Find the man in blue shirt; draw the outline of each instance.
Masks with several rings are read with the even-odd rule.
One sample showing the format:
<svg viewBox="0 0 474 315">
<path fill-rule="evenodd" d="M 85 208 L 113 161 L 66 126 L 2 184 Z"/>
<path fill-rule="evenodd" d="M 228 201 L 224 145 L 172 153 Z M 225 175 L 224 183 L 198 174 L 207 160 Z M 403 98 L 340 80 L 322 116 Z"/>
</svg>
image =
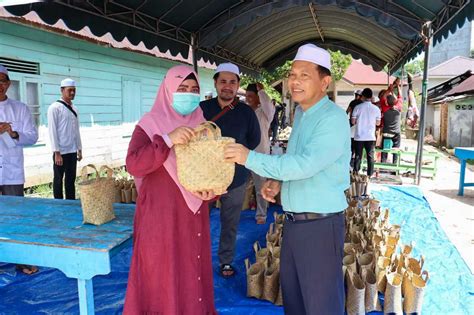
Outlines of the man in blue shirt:
<svg viewBox="0 0 474 315">
<path fill-rule="evenodd" d="M 235 138 L 236 142 L 252 149 L 256 148 L 260 142 L 261 136 L 259 123 L 254 110 L 244 103 L 236 101 L 236 97 L 240 79 L 238 66 L 230 63 L 223 63 L 218 66 L 214 78 L 215 86 L 217 93 L 217 97 L 206 100 L 200 103 L 205 119 L 209 121 L 213 121 L 218 125 L 222 132 L 222 136 Z M 234 275 L 234 270 L 232 263 L 234 257 L 237 231 L 245 193 L 245 184 L 249 176 L 249 172 L 244 166 L 236 165 L 234 178 L 231 184 L 228 188 L 228 192 L 220 198 L 221 205 L 220 212 L 221 229 L 218 253 L 220 265 L 220 274 L 224 277 L 230 277 Z"/>
<path fill-rule="evenodd" d="M 293 63 L 288 82 L 293 101 L 300 104 L 295 113 L 295 119 L 286 154 L 275 156 L 262 154 L 251 151 L 239 144 L 227 145 L 225 153 L 225 159 L 240 164 L 260 175 L 272 179 L 267 181 L 262 189 L 262 193 L 267 200 L 272 201 L 281 190 L 282 203 L 286 218 L 283 233 L 280 273 L 285 313 L 298 315 L 309 314 L 344 314 L 344 291 L 342 267 L 344 236 L 345 232 L 344 213 L 347 204 L 344 192 L 349 186 L 350 138 L 350 128 L 346 113 L 338 106 L 327 98 L 326 91 L 331 81 L 330 66 L 330 56 L 328 52 L 312 44 L 307 44 L 300 47 Z"/>
</svg>

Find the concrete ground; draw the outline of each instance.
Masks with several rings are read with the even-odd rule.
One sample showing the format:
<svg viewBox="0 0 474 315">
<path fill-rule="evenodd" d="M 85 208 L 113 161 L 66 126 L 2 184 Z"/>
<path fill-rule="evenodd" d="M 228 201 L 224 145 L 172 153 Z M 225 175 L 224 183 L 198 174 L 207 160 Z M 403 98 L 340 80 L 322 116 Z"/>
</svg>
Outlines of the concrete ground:
<svg viewBox="0 0 474 315">
<path fill-rule="evenodd" d="M 456 158 L 432 146 L 424 144 L 424 150 L 429 151 L 438 151 L 442 156 L 438 161 L 437 171 L 437 175 L 434 179 L 422 177 L 420 184 L 422 190 L 441 226 L 450 240 L 458 250 L 474 275 L 474 187 L 468 187 L 464 189 L 464 196 L 457 196 L 458 191 L 460 168 L 460 163 Z M 402 138 L 401 148 L 411 151 L 416 151 L 417 141 Z M 466 182 L 474 182 L 474 167 L 468 165 L 466 172 Z M 403 185 L 414 185 L 414 177 L 402 177 Z"/>
</svg>

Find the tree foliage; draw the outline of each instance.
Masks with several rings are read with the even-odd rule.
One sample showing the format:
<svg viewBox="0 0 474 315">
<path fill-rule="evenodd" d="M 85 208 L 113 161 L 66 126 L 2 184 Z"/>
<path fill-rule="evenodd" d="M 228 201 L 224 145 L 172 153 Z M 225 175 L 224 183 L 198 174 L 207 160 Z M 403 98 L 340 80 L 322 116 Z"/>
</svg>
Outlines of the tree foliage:
<svg viewBox="0 0 474 315">
<path fill-rule="evenodd" d="M 414 76 L 415 75 L 420 74 L 423 72 L 424 68 L 424 61 L 421 59 L 417 60 L 414 60 L 409 63 L 405 65 L 405 70 L 408 74 L 409 73 Z"/>
</svg>

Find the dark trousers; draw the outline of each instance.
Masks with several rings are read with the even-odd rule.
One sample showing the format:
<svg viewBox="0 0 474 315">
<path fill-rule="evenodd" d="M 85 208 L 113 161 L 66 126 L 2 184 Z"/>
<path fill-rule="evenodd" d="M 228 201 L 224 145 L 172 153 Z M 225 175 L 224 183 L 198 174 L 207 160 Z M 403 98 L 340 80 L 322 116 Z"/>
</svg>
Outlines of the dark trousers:
<svg viewBox="0 0 474 315">
<path fill-rule="evenodd" d="M 22 184 L 20 185 L 0 185 L 0 195 L 17 196 L 24 196 L 24 185 Z"/>
<path fill-rule="evenodd" d="M 354 138 L 351 138 L 351 158 L 350 165 L 353 169 L 354 168 L 355 156 L 355 142 Z"/>
<path fill-rule="evenodd" d="M 269 127 L 271 127 L 272 136 L 272 140 L 276 140 L 278 133 L 278 126 L 279 128 L 278 124 L 273 124 Z"/>
<path fill-rule="evenodd" d="M 283 237 L 281 251 L 280 277 L 283 297 L 285 315 L 299 315 L 328 314 L 335 315 L 344 314 L 345 297 L 342 266 L 344 239 L 345 228 L 344 223 L 344 213 L 330 217 L 316 220 L 312 220 L 291 222 L 286 220 L 283 229 Z"/>
<path fill-rule="evenodd" d="M 400 146 L 401 136 L 400 138 L 400 133 L 395 133 L 393 137 L 391 138 L 383 137 L 383 141 L 386 139 L 392 139 L 393 144 L 393 148 L 399 148 Z M 386 163 L 388 155 L 388 153 L 386 153 L 382 152 L 381 157 L 383 163 Z M 396 164 L 398 159 L 398 155 L 396 154 L 392 154 L 393 158 L 393 164 Z"/>
<path fill-rule="evenodd" d="M 374 157 L 375 145 L 375 141 L 355 141 L 355 162 L 354 169 L 357 173 L 360 169 L 363 152 L 364 148 L 366 153 L 367 159 L 367 175 L 370 176 L 373 174 L 374 168 Z"/>
<path fill-rule="evenodd" d="M 242 185 L 233 189 L 228 191 L 226 194 L 221 196 L 220 200 L 221 204 L 220 213 L 220 219 L 221 225 L 219 246 L 218 251 L 218 255 L 220 264 L 231 264 L 233 260 L 235 252 L 236 236 L 241 214 L 243 201 L 245 193 L 246 184 L 242 184 Z"/>
<path fill-rule="evenodd" d="M 63 165 L 59 166 L 54 163 L 54 153 L 53 156 L 53 168 L 54 172 L 53 187 L 53 194 L 55 199 L 63 199 L 63 178 L 65 189 L 66 199 L 75 200 L 75 181 L 76 177 L 77 157 L 77 153 L 70 153 L 61 155 L 63 159 Z"/>
</svg>

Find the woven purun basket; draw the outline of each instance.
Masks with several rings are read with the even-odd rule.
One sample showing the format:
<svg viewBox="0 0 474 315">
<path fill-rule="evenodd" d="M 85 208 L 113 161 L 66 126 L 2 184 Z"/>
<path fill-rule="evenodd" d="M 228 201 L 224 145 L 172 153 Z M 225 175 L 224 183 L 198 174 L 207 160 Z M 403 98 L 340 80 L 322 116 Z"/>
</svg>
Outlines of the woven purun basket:
<svg viewBox="0 0 474 315">
<path fill-rule="evenodd" d="M 213 190 L 216 195 L 224 193 L 232 182 L 235 170 L 235 163 L 224 162 L 224 149 L 227 144 L 235 143 L 235 139 L 228 137 L 222 137 L 221 132 L 218 126 L 211 122 L 204 122 L 194 129 L 196 135 L 188 144 L 182 145 L 176 145 L 175 149 L 177 165 L 178 178 L 182 186 L 187 190 L 192 192 Z M 204 131 L 207 131 L 207 135 L 204 135 Z"/>
<path fill-rule="evenodd" d="M 265 268 L 264 264 L 257 262 L 250 266 L 249 260 L 245 259 L 246 272 L 247 280 L 247 297 L 254 297 L 260 299 L 262 295 L 263 291 L 264 277 Z"/>
<path fill-rule="evenodd" d="M 280 282 L 278 294 L 276 300 L 274 304 L 280 306 L 284 305 L 283 304 L 283 300 L 281 284 Z"/>
<path fill-rule="evenodd" d="M 101 225 L 110 221 L 115 218 L 113 203 L 115 199 L 115 187 L 114 180 L 112 176 L 113 171 L 110 168 L 106 167 L 107 171 L 107 177 L 101 177 L 95 166 L 89 163 L 88 165 L 83 167 L 81 173 L 82 180 L 79 184 L 83 217 L 83 223 L 88 223 L 96 225 Z M 88 179 L 87 168 L 89 167 L 95 170 L 96 178 Z"/>
<path fill-rule="evenodd" d="M 384 313 L 388 313 L 403 314 L 402 303 L 402 296 L 401 287 L 403 276 L 395 272 L 387 274 L 387 282 L 385 291 L 384 296 Z"/>
<path fill-rule="evenodd" d="M 271 254 L 269 248 L 263 248 L 261 247 L 259 242 L 257 241 L 256 241 L 253 246 L 255 252 L 256 262 L 263 263 L 261 264 L 267 265 L 271 256 Z"/>
<path fill-rule="evenodd" d="M 429 279 L 428 271 L 424 270 L 421 275 L 412 274 L 409 278 L 408 283 L 405 290 L 405 297 L 403 303 L 403 309 L 405 313 L 409 314 L 414 313 L 421 314 L 423 301 L 424 291 L 427 283 Z"/>
<path fill-rule="evenodd" d="M 280 268 L 279 264 L 270 263 L 266 269 L 264 273 L 264 282 L 263 286 L 262 299 L 267 300 L 273 303 L 276 301 L 278 295 L 279 287 L 279 276 Z"/>
<path fill-rule="evenodd" d="M 348 289 L 346 301 L 346 309 L 348 315 L 365 315 L 365 284 L 362 280 L 358 274 L 349 271 L 347 274 L 347 285 Z"/>
<path fill-rule="evenodd" d="M 380 311 L 382 310 L 380 302 L 378 298 L 378 293 L 375 273 L 371 270 L 363 270 L 363 277 L 365 284 L 365 309 L 366 313 L 374 311 Z"/>
</svg>

